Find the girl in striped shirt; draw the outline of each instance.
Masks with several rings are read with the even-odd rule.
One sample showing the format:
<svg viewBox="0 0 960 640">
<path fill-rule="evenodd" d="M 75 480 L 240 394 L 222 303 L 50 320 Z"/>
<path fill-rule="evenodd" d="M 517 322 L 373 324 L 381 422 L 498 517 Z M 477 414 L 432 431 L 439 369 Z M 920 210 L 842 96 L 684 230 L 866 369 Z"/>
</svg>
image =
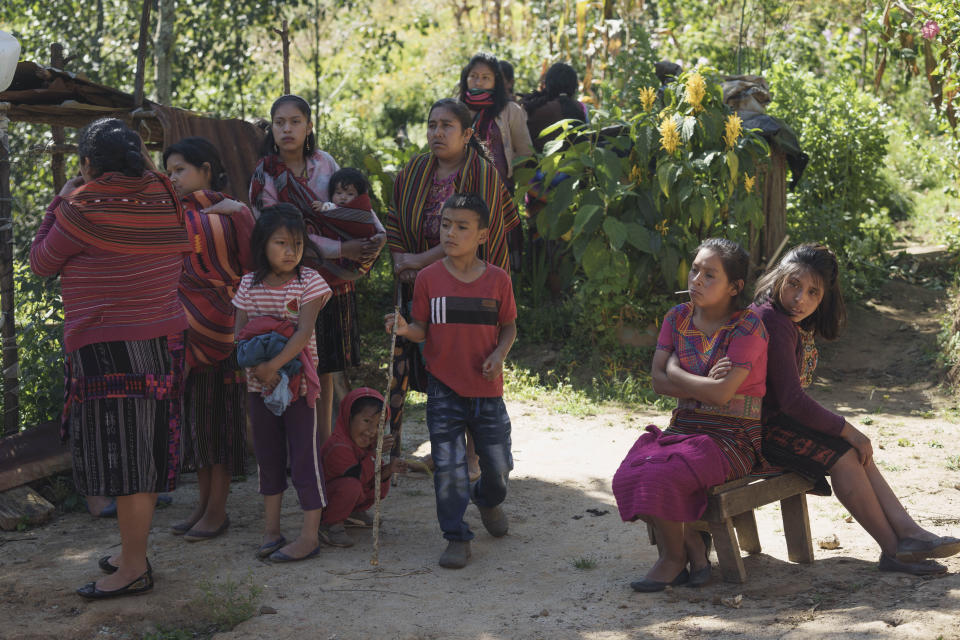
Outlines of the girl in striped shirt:
<svg viewBox="0 0 960 640">
<path fill-rule="evenodd" d="M 317 315 L 332 294 L 329 286 L 316 271 L 303 266 L 304 246 L 309 243 L 302 215 L 293 205 L 282 204 L 263 209 L 253 231 L 251 252 L 256 266 L 255 271 L 244 276 L 233 303 L 237 308 L 236 328 L 238 339 L 264 337 L 260 364 L 247 367 L 248 412 L 253 430 L 254 448 L 259 470 L 260 492 L 265 498 L 265 532 L 257 555 L 280 563 L 314 557 L 319 551 L 318 530 L 326 500 L 314 408 L 319 386 L 316 377 L 317 352 L 314 328 Z M 287 486 L 286 474 L 288 448 L 292 481 L 304 512 L 301 534 L 288 544 L 280 529 L 281 497 Z M 265 406 L 263 393 L 270 394 L 280 382 L 282 369 L 297 358 L 302 362 L 291 402 L 278 417 Z M 276 340 L 269 340 L 275 333 L 287 337 L 286 342 L 276 353 Z"/>
</svg>

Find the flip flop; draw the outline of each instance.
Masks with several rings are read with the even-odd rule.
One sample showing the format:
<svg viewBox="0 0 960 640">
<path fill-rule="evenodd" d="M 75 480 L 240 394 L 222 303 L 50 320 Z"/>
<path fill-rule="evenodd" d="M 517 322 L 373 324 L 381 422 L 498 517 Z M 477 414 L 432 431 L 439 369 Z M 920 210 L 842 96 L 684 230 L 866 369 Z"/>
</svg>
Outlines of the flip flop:
<svg viewBox="0 0 960 640">
<path fill-rule="evenodd" d="M 284 535 L 277 539 L 263 544 L 258 547 L 256 553 L 257 557 L 262 558 L 266 558 L 286 544 L 287 541 Z"/>
<path fill-rule="evenodd" d="M 194 542 L 212 539 L 217 537 L 226 532 L 230 525 L 230 520 L 229 515 L 227 515 L 222 525 L 214 531 L 200 531 L 192 528 L 184 534 L 183 539 L 189 542 Z"/>
<path fill-rule="evenodd" d="M 292 557 L 279 550 L 272 553 L 269 558 L 272 562 L 283 563 L 295 562 L 309 559 L 318 555 L 322 547 L 322 544 L 316 547 L 315 549 L 304 556 L 298 558 Z"/>
</svg>

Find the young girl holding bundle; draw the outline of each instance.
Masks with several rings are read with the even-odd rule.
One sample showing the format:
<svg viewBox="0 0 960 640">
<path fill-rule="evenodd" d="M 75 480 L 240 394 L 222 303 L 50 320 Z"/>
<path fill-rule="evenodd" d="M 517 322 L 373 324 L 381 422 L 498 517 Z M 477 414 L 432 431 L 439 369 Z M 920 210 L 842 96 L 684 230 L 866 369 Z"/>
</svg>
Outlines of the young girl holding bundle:
<svg viewBox="0 0 960 640">
<path fill-rule="evenodd" d="M 318 531 L 323 509 L 327 506 L 320 455 L 320 441 L 313 409 L 319 389 L 316 373 L 317 350 L 314 329 L 317 314 L 332 294 L 329 286 L 317 272 L 303 266 L 304 247 L 308 242 L 303 216 L 294 206 L 282 204 L 262 209 L 254 230 L 251 244 L 256 270 L 244 276 L 233 302 L 237 309 L 238 360 L 247 367 L 248 413 L 252 427 L 255 453 L 259 469 L 260 493 L 264 496 L 265 514 L 264 538 L 257 553 L 278 563 L 314 557 L 319 551 Z M 304 513 L 300 536 L 288 545 L 280 529 L 281 502 L 286 483 L 288 450 L 291 478 Z M 267 402 L 289 374 L 292 397 L 283 408 Z M 299 366 L 291 367 L 293 360 L 299 360 Z"/>
</svg>

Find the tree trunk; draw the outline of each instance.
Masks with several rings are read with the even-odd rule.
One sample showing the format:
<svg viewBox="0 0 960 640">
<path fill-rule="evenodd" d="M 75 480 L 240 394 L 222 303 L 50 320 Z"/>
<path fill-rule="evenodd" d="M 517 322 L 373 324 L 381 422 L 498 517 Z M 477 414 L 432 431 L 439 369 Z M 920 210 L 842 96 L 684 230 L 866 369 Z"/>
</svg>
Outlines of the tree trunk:
<svg viewBox="0 0 960 640">
<path fill-rule="evenodd" d="M 143 0 L 137 54 L 136 68 L 134 84 L 134 104 L 135 108 L 142 107 L 144 98 L 145 67 L 149 36 L 150 11 L 152 0 Z"/>
<path fill-rule="evenodd" d="M 65 159 L 65 155 L 61 152 L 52 154 L 51 159 L 51 165 L 53 177 L 54 189 L 54 194 L 58 194 L 66 182 Z M 51 54 L 51 66 L 59 69 L 64 70 L 65 64 L 63 46 L 59 43 L 54 43 L 50 46 Z M 60 126 L 52 126 L 51 129 L 54 147 L 62 147 L 65 143 L 65 136 L 64 127 Z"/>
<path fill-rule="evenodd" d="M 10 171 L 9 148 L 7 129 L 9 121 L 6 115 L 7 104 L 0 108 L 0 311 L 2 311 L 2 324 L 0 330 L 2 338 L 3 406 L 4 414 L 1 435 L 5 434 L 10 435 L 19 431 L 18 380 L 18 356 L 16 338 L 14 308 L 14 285 L 12 215 L 12 204 L 10 186 Z"/>
<path fill-rule="evenodd" d="M 156 91 L 157 101 L 161 104 L 169 106 L 172 102 L 172 59 L 175 36 L 174 28 L 175 18 L 175 0 L 159 0 L 159 5 L 156 46 L 156 76 Z"/>
</svg>

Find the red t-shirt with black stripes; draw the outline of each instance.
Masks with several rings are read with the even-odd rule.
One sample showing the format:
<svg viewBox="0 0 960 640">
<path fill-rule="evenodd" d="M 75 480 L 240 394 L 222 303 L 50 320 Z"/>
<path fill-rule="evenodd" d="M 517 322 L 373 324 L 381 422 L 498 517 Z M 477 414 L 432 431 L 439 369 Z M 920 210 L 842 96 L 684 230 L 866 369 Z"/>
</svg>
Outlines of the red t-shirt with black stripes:
<svg viewBox="0 0 960 640">
<path fill-rule="evenodd" d="M 459 395 L 465 397 L 500 397 L 503 393 L 503 379 L 486 380 L 482 374 L 482 364 L 497 347 L 501 326 L 514 322 L 517 315 L 511 280 L 508 274 L 497 266 L 487 263 L 485 272 L 473 282 L 462 282 L 451 274 L 441 260 L 420 271 L 415 282 L 412 315 L 414 320 L 425 324 L 427 328 L 424 356 L 427 370 Z"/>
</svg>

